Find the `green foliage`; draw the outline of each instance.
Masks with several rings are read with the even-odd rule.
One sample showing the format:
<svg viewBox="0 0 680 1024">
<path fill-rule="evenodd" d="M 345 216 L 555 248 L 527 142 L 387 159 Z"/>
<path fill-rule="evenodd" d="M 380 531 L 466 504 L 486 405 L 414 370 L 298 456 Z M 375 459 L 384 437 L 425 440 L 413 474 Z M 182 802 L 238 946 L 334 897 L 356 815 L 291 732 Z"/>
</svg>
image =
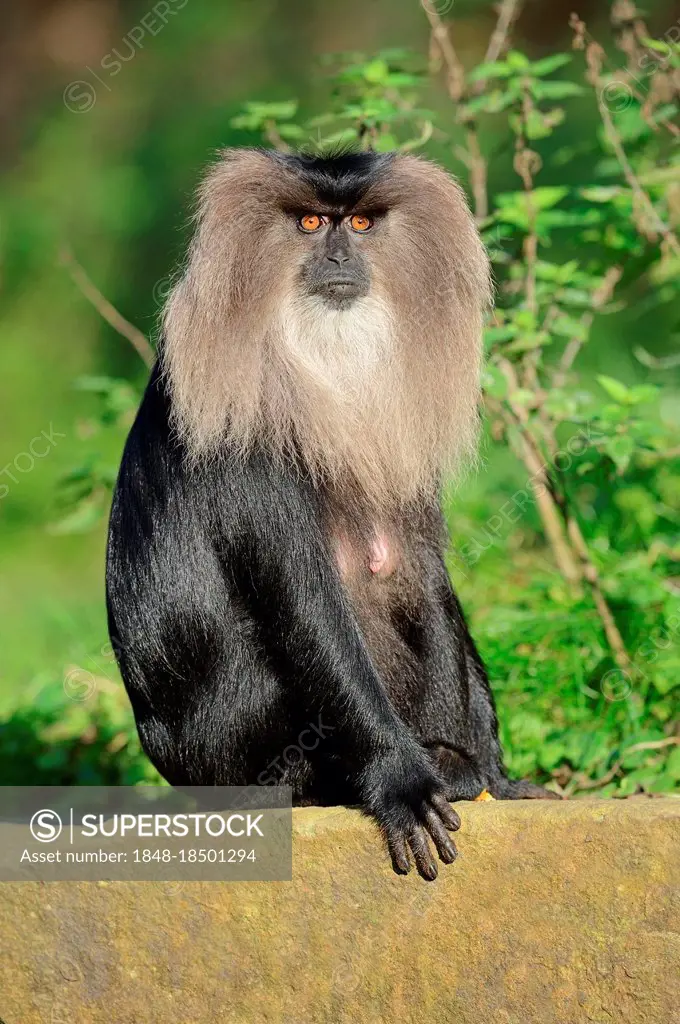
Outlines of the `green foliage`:
<svg viewBox="0 0 680 1024">
<path fill-rule="evenodd" d="M 574 17 L 575 51 L 534 60 L 514 48 L 467 72 L 434 38 L 429 62 L 400 49 L 324 60 L 329 107 L 308 117 L 297 100 L 248 101 L 230 125 L 256 142 L 321 152 L 346 144 L 380 151 L 421 149 L 440 158 L 470 186 L 475 215 L 492 260 L 498 298 L 484 335 L 487 357 L 484 385 L 488 430 L 487 471 L 449 504 L 448 515 L 455 544 L 450 566 L 494 682 L 511 772 L 550 782 L 567 794 L 589 792 L 618 795 L 676 790 L 680 779 L 678 700 L 680 680 L 679 483 L 677 360 L 654 359 L 643 347 L 637 365 L 614 345 L 602 365 L 600 339 L 653 316 L 673 334 L 680 318 L 680 164 L 674 120 L 679 112 L 677 44 L 637 35 L 620 47 L 645 76 L 630 77 L 612 49 L 609 59 Z M 140 781 L 147 770 L 127 713 L 104 692 L 64 713 L 64 699 L 52 688 L 54 703 L 15 711 L 0 731 L 0 769 L 5 780 L 16 757 L 32 764 L 38 782 L 51 772 L 51 781 Z M 63 513 L 51 528 L 63 532 L 87 530 L 105 513 L 116 465 L 94 456 L 66 476 L 62 487 Z M 100 403 L 86 424 L 88 437 L 124 434 L 139 395 L 125 379 L 89 377 L 78 384 Z M 499 136 L 513 155 L 510 173 L 496 176 L 490 156 Z M 597 131 L 583 135 L 579 124 L 596 119 Z M 444 105 L 441 69 L 451 105 Z"/>
<path fill-rule="evenodd" d="M 104 459 L 100 453 L 95 452 L 85 461 L 61 477 L 57 505 L 64 513 L 50 525 L 50 532 L 54 534 L 83 533 L 89 531 L 108 515 L 112 490 L 117 476 L 118 464 Z M 97 400 L 96 412 L 81 424 L 81 429 L 90 438 L 115 431 L 129 430 L 142 395 L 129 381 L 107 377 L 87 377 L 79 377 L 75 383 L 76 390 L 94 395 Z"/>
<path fill-rule="evenodd" d="M 0 777 L 4 785 L 115 785 L 162 784 L 161 780 L 142 752 L 127 699 L 121 683 L 115 685 L 86 673 L 78 684 L 67 674 L 65 685 L 56 682 L 45 685 L 34 701 L 17 709 L 0 722 Z"/>
<path fill-rule="evenodd" d="M 358 146 L 379 151 L 391 151 L 401 145 L 401 149 L 410 149 L 424 144 L 431 134 L 433 113 L 416 104 L 424 74 L 423 62 L 406 51 L 391 49 L 369 58 L 357 53 L 342 54 L 324 61 L 330 72 L 332 109 L 298 123 L 294 121 L 298 108 L 296 100 L 285 103 L 247 103 L 242 114 L 230 120 L 233 127 L 261 134 L 267 140 L 280 148 L 290 141 L 304 149 L 322 152 L 344 146 Z"/>
</svg>

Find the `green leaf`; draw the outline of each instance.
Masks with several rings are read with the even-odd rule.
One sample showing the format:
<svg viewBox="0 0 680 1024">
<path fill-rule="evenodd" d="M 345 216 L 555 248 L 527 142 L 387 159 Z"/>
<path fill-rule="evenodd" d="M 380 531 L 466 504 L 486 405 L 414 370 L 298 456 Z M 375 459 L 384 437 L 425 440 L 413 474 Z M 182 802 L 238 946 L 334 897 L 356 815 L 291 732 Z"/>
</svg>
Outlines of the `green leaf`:
<svg viewBox="0 0 680 1024">
<path fill-rule="evenodd" d="M 573 281 L 578 271 L 578 261 L 574 260 L 568 261 L 564 263 L 552 263 L 548 261 L 542 260 L 536 264 L 536 275 L 538 280 L 552 281 L 556 281 L 561 283 Z"/>
<path fill-rule="evenodd" d="M 79 467 L 75 467 L 63 475 L 59 481 L 61 485 L 68 485 L 90 481 L 94 475 L 94 468 L 93 459 L 91 461 Z"/>
<path fill-rule="evenodd" d="M 468 76 L 468 81 L 472 83 L 478 83 L 493 78 L 505 78 L 509 77 L 514 73 L 512 68 L 505 62 L 496 62 L 485 62 L 477 66 Z"/>
<path fill-rule="evenodd" d="M 637 405 L 656 400 L 659 395 L 659 388 L 653 385 L 639 385 L 629 389 L 629 399 L 630 404 Z"/>
<path fill-rule="evenodd" d="M 277 129 L 280 136 L 285 139 L 296 140 L 305 137 L 305 131 L 298 125 L 290 123 L 291 124 L 282 124 L 277 126 Z"/>
<path fill-rule="evenodd" d="M 557 317 L 551 326 L 551 332 L 567 339 L 575 339 L 582 342 L 586 342 L 588 335 L 588 330 L 584 323 L 576 319 L 565 314 Z"/>
<path fill-rule="evenodd" d="M 517 336 L 517 328 L 513 325 L 507 324 L 500 326 L 494 326 L 485 328 L 484 333 L 485 344 L 489 347 L 496 343 L 509 340 Z"/>
<path fill-rule="evenodd" d="M 49 532 L 54 535 L 60 535 L 84 533 L 93 528 L 101 519 L 103 515 L 103 509 L 101 503 L 95 500 L 87 500 L 80 503 L 76 509 L 59 521 L 49 526 Z"/>
<path fill-rule="evenodd" d="M 579 189 L 579 195 L 583 198 L 596 203 L 605 203 L 622 194 L 622 189 L 618 186 L 594 186 L 591 187 Z"/>
<path fill-rule="evenodd" d="M 363 75 L 366 80 L 373 84 L 379 84 L 385 81 L 389 74 L 389 66 L 385 60 L 378 58 L 365 65 L 363 69 Z"/>
<path fill-rule="evenodd" d="M 531 83 L 530 89 L 535 98 L 539 100 L 547 99 L 554 100 L 559 100 L 585 94 L 585 89 L 576 83 L 567 81 L 542 81 Z"/>
<path fill-rule="evenodd" d="M 275 102 L 257 105 L 256 109 L 265 119 L 288 121 L 295 117 L 298 106 L 297 100 L 288 100 L 290 101 Z"/>
<path fill-rule="evenodd" d="M 357 137 L 357 131 L 353 128 L 348 128 L 330 134 L 319 140 L 318 146 L 321 148 L 328 147 L 341 146 L 345 144 L 350 144 L 356 141 Z"/>
<path fill-rule="evenodd" d="M 549 345 L 552 340 L 547 331 L 539 331 L 534 333 L 528 333 L 514 341 L 506 347 L 506 352 L 521 352 L 534 350 Z"/>
<path fill-rule="evenodd" d="M 501 399 L 506 396 L 508 389 L 508 383 L 503 373 L 495 366 L 491 364 L 485 368 L 482 378 L 482 387 L 484 392 L 495 398 Z"/>
<path fill-rule="evenodd" d="M 395 88 L 403 88 L 407 86 L 417 86 L 421 84 L 422 80 L 422 76 L 403 73 L 401 72 L 390 72 L 383 83 L 387 86 Z"/>
<path fill-rule="evenodd" d="M 639 41 L 647 48 L 663 54 L 667 56 L 672 52 L 672 48 L 667 42 L 649 37 L 643 37 Z"/>
<path fill-rule="evenodd" d="M 536 327 L 537 321 L 536 314 L 531 310 L 523 308 L 513 311 L 513 319 L 514 323 L 519 330 L 533 331 Z"/>
<path fill-rule="evenodd" d="M 296 114 L 298 105 L 296 100 L 283 101 L 267 103 L 257 102 L 250 102 L 246 103 L 245 108 L 246 113 L 258 118 L 262 121 L 269 120 L 279 120 L 288 121 L 294 118 Z"/>
<path fill-rule="evenodd" d="M 564 120 L 564 111 L 558 109 L 552 111 L 548 114 L 544 114 L 540 110 L 531 109 L 524 121 L 524 126 L 527 138 L 533 140 L 549 137 L 556 126 Z M 519 133 L 522 127 L 518 126 L 515 130 Z"/>
<path fill-rule="evenodd" d="M 536 188 L 530 193 L 519 192 L 498 194 L 497 201 L 502 211 L 513 206 L 518 206 L 526 210 L 530 202 L 534 209 L 544 210 L 553 207 L 563 199 L 568 193 L 568 188 L 561 186 L 548 186 Z"/>
<path fill-rule="evenodd" d="M 610 456 L 615 463 L 618 470 L 622 472 L 626 470 L 630 462 L 631 457 L 635 449 L 635 440 L 628 434 L 614 436 L 606 441 L 604 447 L 605 452 Z"/>
<path fill-rule="evenodd" d="M 630 398 L 630 392 L 627 386 L 615 379 L 604 375 L 598 375 L 596 379 L 605 392 L 613 399 L 621 404 L 629 404 Z"/>
<path fill-rule="evenodd" d="M 462 106 L 461 111 L 464 117 L 472 117 L 478 113 L 499 113 L 511 105 L 518 100 L 518 93 L 509 90 L 504 92 L 498 89 L 475 98 Z"/>
<path fill-rule="evenodd" d="M 523 388 L 519 388 L 512 393 L 510 397 L 514 403 L 524 407 L 532 406 L 535 402 L 536 398 L 535 392 L 529 389 Z"/>
<path fill-rule="evenodd" d="M 525 55 L 515 50 L 508 51 L 506 58 L 506 62 L 510 68 L 516 71 L 524 71 L 530 67 L 530 61 Z"/>
<path fill-rule="evenodd" d="M 374 141 L 374 149 L 378 152 L 390 152 L 394 150 L 398 147 L 398 140 L 392 133 L 383 133 Z"/>
<path fill-rule="evenodd" d="M 664 696 L 669 693 L 680 685 L 680 675 L 677 670 L 670 673 L 666 676 L 655 675 L 654 682 L 654 686 L 659 693 Z"/>
<path fill-rule="evenodd" d="M 540 77 L 551 73 L 561 67 L 571 62 L 572 58 L 570 54 L 563 53 L 553 55 L 531 63 L 530 68 L 531 74 Z"/>
<path fill-rule="evenodd" d="M 674 780 L 680 780 L 680 746 L 676 746 L 672 748 L 671 752 L 666 761 L 665 770 Z"/>
<path fill-rule="evenodd" d="M 673 163 L 668 166 L 645 171 L 639 175 L 639 180 L 641 184 L 649 186 L 662 186 L 673 182 L 680 181 L 680 163 Z"/>
<path fill-rule="evenodd" d="M 79 377 L 75 380 L 73 385 L 77 390 L 93 392 L 94 393 L 107 394 L 115 388 L 121 386 L 128 388 L 130 387 L 129 383 L 119 378 L 115 378 L 104 376 L 92 376 L 84 375 Z"/>
</svg>

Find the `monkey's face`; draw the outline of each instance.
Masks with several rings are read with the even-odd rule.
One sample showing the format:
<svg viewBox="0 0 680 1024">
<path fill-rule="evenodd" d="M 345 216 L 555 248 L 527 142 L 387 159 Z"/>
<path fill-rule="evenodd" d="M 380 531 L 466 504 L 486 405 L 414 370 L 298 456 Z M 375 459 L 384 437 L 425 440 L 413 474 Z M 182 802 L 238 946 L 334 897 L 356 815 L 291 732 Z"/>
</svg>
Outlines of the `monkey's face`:
<svg viewBox="0 0 680 1024">
<path fill-rule="evenodd" d="M 302 238 L 298 240 L 298 249 L 302 249 L 300 278 L 303 289 L 309 295 L 320 297 L 329 308 L 342 310 L 350 308 L 356 299 L 369 295 L 371 283 L 370 264 L 371 235 L 376 229 L 376 219 L 367 212 L 355 212 L 344 215 L 313 211 L 309 211 L 295 217 L 295 228 Z"/>
</svg>

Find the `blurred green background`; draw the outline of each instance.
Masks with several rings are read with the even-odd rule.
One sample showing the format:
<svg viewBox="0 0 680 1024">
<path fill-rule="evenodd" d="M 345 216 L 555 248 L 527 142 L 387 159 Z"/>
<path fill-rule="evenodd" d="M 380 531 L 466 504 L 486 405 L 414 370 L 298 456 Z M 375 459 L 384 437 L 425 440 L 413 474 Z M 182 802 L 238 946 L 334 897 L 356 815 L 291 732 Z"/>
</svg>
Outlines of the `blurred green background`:
<svg viewBox="0 0 680 1024">
<path fill-rule="evenodd" d="M 318 64 L 324 54 L 357 50 L 369 55 L 394 46 L 428 56 L 429 25 L 419 0 L 343 0 L 342 4 L 301 0 L 181 0 L 160 4 L 105 0 L 35 0 L 16 6 L 4 22 L 0 47 L 0 296 L 2 412 L 0 503 L 2 587 L 0 597 L 0 781 L 131 781 L 150 776 L 139 755 L 106 633 L 104 597 L 105 520 L 69 524 L 60 480 L 93 457 L 116 466 L 126 431 L 118 425 L 102 429 L 97 391 L 77 385 L 83 376 L 125 379 L 140 387 L 147 371 L 131 345 L 111 328 L 75 284 L 60 255 L 67 248 L 115 308 L 149 337 L 188 236 L 191 196 L 202 169 L 219 146 L 259 142 L 250 132 L 230 126 L 246 101 L 298 99 L 305 118 L 325 110 L 331 88 Z M 564 763 L 602 777 L 618 756 L 622 739 L 611 715 L 640 723 L 640 708 L 612 706 L 592 685 L 594 619 L 570 619 L 557 599 L 563 584 L 544 544 L 534 508 L 471 568 L 453 572 L 483 654 L 489 659 L 513 770 L 547 779 Z M 673 371 L 645 368 L 632 353 L 640 342 L 658 358 L 673 352 L 679 305 L 648 303 L 644 287 L 630 306 L 608 318 L 582 357 L 579 369 L 589 379 L 602 372 L 631 383 L 670 381 Z M 464 545 L 527 476 L 506 448 L 487 444 L 482 471 L 459 492 L 449 514 L 455 539 Z M 569 15 L 575 0 L 529 0 L 514 31 L 514 45 L 534 60 L 570 47 Z M 482 0 L 426 0 L 451 25 L 458 53 L 470 68 L 481 60 L 496 19 L 492 5 Z M 560 171 L 560 182 L 591 183 L 593 158 L 580 144 L 597 131 L 597 109 L 591 103 L 544 145 L 573 152 Z M 434 135 L 427 152 L 465 176 L 453 152 L 459 135 L 444 88 L 431 85 L 426 99 L 444 129 Z M 500 192 L 518 189 L 508 125 L 497 123 L 486 131 L 492 189 Z M 593 31 L 606 34 L 611 5 L 603 0 L 582 0 L 577 9 Z M 674 3 L 648 0 L 649 29 L 661 36 L 680 14 Z M 669 736 L 670 704 L 649 733 L 647 717 L 629 739 L 654 743 Z M 122 407 L 137 400 L 122 390 L 115 399 Z M 674 776 L 666 774 L 661 788 L 670 789 Z M 663 400 L 677 404 L 678 388 Z"/>
</svg>

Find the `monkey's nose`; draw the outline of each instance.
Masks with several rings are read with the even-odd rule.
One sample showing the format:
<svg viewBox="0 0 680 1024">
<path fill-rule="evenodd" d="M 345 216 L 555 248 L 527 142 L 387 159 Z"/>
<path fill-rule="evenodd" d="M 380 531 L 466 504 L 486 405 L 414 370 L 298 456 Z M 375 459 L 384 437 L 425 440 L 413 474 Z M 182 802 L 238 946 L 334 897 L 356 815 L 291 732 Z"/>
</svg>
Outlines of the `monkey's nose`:
<svg viewBox="0 0 680 1024">
<path fill-rule="evenodd" d="M 341 253 L 336 253 L 334 254 L 327 254 L 327 259 L 335 263 L 340 267 L 344 262 L 348 262 L 350 258 L 349 256 Z"/>
</svg>

